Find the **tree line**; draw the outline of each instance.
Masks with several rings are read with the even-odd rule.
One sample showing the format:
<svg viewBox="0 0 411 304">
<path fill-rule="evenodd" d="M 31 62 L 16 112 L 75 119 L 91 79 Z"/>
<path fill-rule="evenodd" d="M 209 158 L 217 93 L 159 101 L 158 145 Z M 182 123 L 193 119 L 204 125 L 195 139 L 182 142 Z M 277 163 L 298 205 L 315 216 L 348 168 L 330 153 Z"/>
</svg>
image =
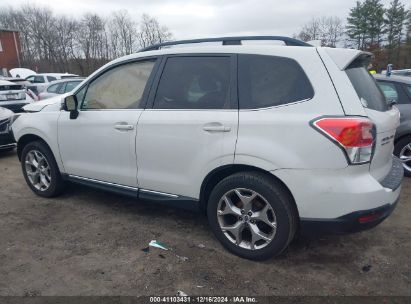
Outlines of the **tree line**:
<svg viewBox="0 0 411 304">
<path fill-rule="evenodd" d="M 362 1 L 357 1 L 355 6 L 351 8 L 345 24 L 341 18 L 335 17 L 320 17 L 314 18 L 302 27 L 301 31 L 295 36 L 305 41 L 314 40 L 320 40 L 322 45 L 333 47 L 339 46 L 359 49 L 374 52 L 375 58 L 373 65 L 375 69 L 380 70 L 385 69 L 388 63 L 393 64 L 395 69 L 407 68 L 411 68 L 411 11 L 399 0 L 392 0 L 386 8 L 380 0 L 364 0 Z"/>
<path fill-rule="evenodd" d="M 22 50 L 21 58 L 22 66 L 41 72 L 68 72 L 85 76 L 91 73 L 105 63 L 115 58 L 135 52 L 139 49 L 155 43 L 160 43 L 172 39 L 172 34 L 166 26 L 162 26 L 156 19 L 146 14 L 142 14 L 140 22 L 134 21 L 125 9 L 114 12 L 105 18 L 94 13 L 85 13 L 79 19 L 56 15 L 48 8 L 28 4 L 16 9 L 10 7 L 0 8 L 0 28 L 14 29 L 19 30 Z"/>
</svg>

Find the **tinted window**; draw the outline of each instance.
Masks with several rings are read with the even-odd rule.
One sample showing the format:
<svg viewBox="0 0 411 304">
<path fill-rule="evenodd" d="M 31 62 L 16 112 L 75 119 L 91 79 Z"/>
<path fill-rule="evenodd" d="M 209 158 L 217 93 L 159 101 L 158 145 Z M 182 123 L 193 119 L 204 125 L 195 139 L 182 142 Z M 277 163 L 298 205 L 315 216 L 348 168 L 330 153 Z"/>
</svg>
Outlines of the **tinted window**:
<svg viewBox="0 0 411 304">
<path fill-rule="evenodd" d="M 73 81 L 71 82 L 67 82 L 65 89 L 65 92 L 69 92 L 73 90 L 76 86 L 80 84 L 81 81 Z"/>
<path fill-rule="evenodd" d="M 259 108 L 276 106 L 312 98 L 314 94 L 313 89 L 306 75 L 297 62 L 292 59 L 272 56 L 252 55 L 239 55 L 239 73 L 238 77 L 239 81 L 239 92 L 240 108 Z"/>
<path fill-rule="evenodd" d="M 44 83 L 45 81 L 43 77 L 44 76 L 35 76 L 32 82 L 35 83 Z"/>
<path fill-rule="evenodd" d="M 58 79 L 52 76 L 47 76 L 48 83 L 49 82 L 51 82 L 56 80 Z"/>
<path fill-rule="evenodd" d="M 55 84 L 48 87 L 47 92 L 52 93 L 57 93 L 61 85 L 61 83 L 57 83 L 59 84 Z"/>
<path fill-rule="evenodd" d="M 154 61 L 147 61 L 145 62 L 138 62 L 122 65 L 114 68 L 106 72 L 93 81 L 89 86 L 86 92 L 82 106 L 83 109 L 119 109 L 138 108 L 147 82 L 155 63 Z"/>
<path fill-rule="evenodd" d="M 396 87 L 394 83 L 392 83 L 384 81 L 378 81 L 377 83 L 379 87 L 383 93 L 387 101 L 398 101 L 398 95 L 399 95 Z"/>
<path fill-rule="evenodd" d="M 346 70 L 346 74 L 347 74 L 358 96 L 362 101 L 363 106 L 374 110 L 381 111 L 388 111 L 388 105 L 383 94 L 376 84 L 375 79 L 370 74 L 361 61 L 354 61 Z"/>
<path fill-rule="evenodd" d="M 230 57 L 175 57 L 167 59 L 158 87 L 154 103 L 154 108 L 163 109 L 219 109 L 230 108 Z"/>
<path fill-rule="evenodd" d="M 411 98 L 411 85 L 406 84 L 405 86 L 404 84 L 404 87 L 409 97 Z"/>
</svg>

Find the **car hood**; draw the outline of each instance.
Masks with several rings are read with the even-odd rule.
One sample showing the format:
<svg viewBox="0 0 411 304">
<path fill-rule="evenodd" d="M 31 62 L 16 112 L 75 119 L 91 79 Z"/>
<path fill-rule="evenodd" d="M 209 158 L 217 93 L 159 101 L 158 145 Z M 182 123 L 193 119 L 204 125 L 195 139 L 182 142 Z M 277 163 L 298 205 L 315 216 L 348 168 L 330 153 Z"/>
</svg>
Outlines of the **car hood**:
<svg viewBox="0 0 411 304">
<path fill-rule="evenodd" d="M 61 104 L 66 94 L 62 94 L 64 95 L 60 95 L 46 99 L 44 100 L 31 103 L 23 107 L 23 109 L 27 112 L 37 112 L 41 111 L 46 107 L 50 108 L 50 110 L 54 110 L 59 111 L 61 107 Z"/>
<path fill-rule="evenodd" d="M 0 107 L 0 120 L 6 119 L 11 117 L 15 115 L 14 114 L 12 111 L 2 107 Z"/>
</svg>

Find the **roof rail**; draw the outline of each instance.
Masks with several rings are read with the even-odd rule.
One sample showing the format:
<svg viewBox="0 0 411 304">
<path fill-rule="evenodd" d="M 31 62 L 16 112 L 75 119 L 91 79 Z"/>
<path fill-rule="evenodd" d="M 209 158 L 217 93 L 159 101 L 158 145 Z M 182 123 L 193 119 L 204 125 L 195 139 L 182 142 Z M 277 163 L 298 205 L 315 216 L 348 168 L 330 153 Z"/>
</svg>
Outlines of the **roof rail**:
<svg viewBox="0 0 411 304">
<path fill-rule="evenodd" d="M 269 40 L 276 41 L 282 41 L 288 46 L 306 46 L 311 47 L 313 46 L 303 41 L 288 37 L 280 36 L 241 36 L 239 37 L 230 37 L 208 38 L 200 39 L 182 40 L 166 42 L 152 45 L 142 49 L 138 52 L 143 52 L 147 51 L 158 50 L 163 47 L 176 45 L 189 44 L 209 42 L 222 42 L 222 45 L 242 45 L 241 41 L 252 41 L 250 40 L 259 41 Z"/>
</svg>

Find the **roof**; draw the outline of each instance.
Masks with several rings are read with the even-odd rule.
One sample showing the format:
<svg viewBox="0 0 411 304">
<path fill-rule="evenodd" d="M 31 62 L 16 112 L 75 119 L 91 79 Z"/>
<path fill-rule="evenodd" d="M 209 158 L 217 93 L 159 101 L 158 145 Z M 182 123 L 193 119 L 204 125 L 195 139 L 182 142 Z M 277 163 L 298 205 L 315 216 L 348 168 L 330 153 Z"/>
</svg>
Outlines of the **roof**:
<svg viewBox="0 0 411 304">
<path fill-rule="evenodd" d="M 396 82 L 402 83 L 411 84 L 411 77 L 405 76 L 398 76 L 392 75 L 388 77 L 384 75 L 380 74 L 375 74 L 374 77 L 378 80 L 382 80 Z"/>
<path fill-rule="evenodd" d="M 68 82 L 79 81 L 81 82 L 82 81 L 87 78 L 83 77 L 72 77 L 74 78 L 69 78 L 59 79 L 51 82 L 47 85 L 49 86 L 60 83 Z"/>
</svg>

